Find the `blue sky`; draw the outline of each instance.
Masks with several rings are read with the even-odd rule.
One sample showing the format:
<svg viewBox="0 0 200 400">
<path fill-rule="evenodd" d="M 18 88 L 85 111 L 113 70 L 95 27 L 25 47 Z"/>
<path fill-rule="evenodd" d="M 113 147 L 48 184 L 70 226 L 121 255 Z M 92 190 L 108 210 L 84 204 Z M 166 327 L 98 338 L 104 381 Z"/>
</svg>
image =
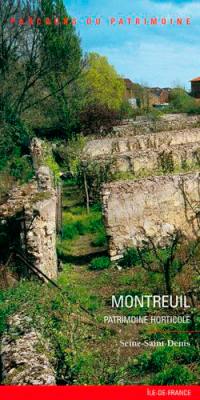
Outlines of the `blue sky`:
<svg viewBox="0 0 200 400">
<path fill-rule="evenodd" d="M 108 57 L 109 61 L 122 76 L 130 78 L 135 82 L 146 84 L 150 86 L 158 86 L 165 87 L 180 84 L 188 88 L 190 79 L 200 75 L 200 0 L 105 0 L 65 0 L 68 13 L 78 19 L 77 30 L 80 34 L 83 50 L 86 52 L 97 52 Z M 191 24 L 179 26 L 173 25 L 158 26 L 132 25 L 127 24 L 120 26 L 118 24 L 111 26 L 108 22 L 110 17 L 120 18 L 135 17 L 147 18 L 156 17 L 160 18 L 163 17 L 173 18 L 180 17 L 184 18 L 191 17 Z M 88 16 L 94 17 L 101 17 L 102 22 L 100 26 L 91 25 L 87 26 L 85 21 Z"/>
</svg>

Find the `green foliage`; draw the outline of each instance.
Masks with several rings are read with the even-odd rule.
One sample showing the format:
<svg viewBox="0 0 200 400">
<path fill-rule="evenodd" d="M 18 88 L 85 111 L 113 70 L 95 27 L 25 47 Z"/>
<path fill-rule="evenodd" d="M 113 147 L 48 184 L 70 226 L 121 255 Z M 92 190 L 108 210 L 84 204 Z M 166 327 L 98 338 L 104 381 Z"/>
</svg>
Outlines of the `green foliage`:
<svg viewBox="0 0 200 400">
<path fill-rule="evenodd" d="M 45 160 L 45 165 L 47 165 L 50 169 L 51 170 L 56 181 L 60 178 L 60 169 L 58 165 L 53 157 L 54 156 L 49 155 Z"/>
<path fill-rule="evenodd" d="M 16 180 L 21 182 L 22 183 L 28 182 L 34 175 L 32 164 L 30 158 L 31 157 L 25 156 L 21 157 L 19 156 L 15 156 L 9 164 L 10 173 Z"/>
<path fill-rule="evenodd" d="M 186 112 L 191 113 L 197 111 L 198 106 L 197 105 L 194 98 L 191 97 L 183 88 L 179 87 L 177 87 L 172 90 L 170 94 L 170 107 L 173 108 L 174 111 L 181 112 Z"/>
<path fill-rule="evenodd" d="M 113 66 L 109 65 L 107 58 L 100 55 L 96 53 L 90 53 L 88 57 L 88 62 L 87 66 L 84 71 L 81 80 L 81 84 L 84 88 L 86 94 L 85 99 L 86 104 L 99 104 L 107 106 L 110 110 L 119 110 L 121 106 L 124 97 L 125 91 L 125 86 L 123 81 L 119 75 L 118 75 Z"/>
<path fill-rule="evenodd" d="M 61 155 L 63 162 L 63 166 L 66 166 L 69 171 L 75 176 L 77 175 L 80 167 L 82 151 L 86 143 L 86 141 L 85 137 L 81 134 L 80 134 L 73 137 L 69 140 L 68 141 L 66 145 L 61 145 L 59 151 Z"/>
<path fill-rule="evenodd" d="M 140 262 L 139 254 L 137 249 L 135 248 L 129 248 L 124 252 L 123 257 L 119 262 L 120 266 L 122 266 L 124 268 L 129 268 L 138 265 Z"/>
<path fill-rule="evenodd" d="M 75 237 L 76 234 L 82 235 L 86 233 L 96 233 L 100 231 L 103 231 L 104 228 L 102 218 L 102 214 L 98 211 L 91 209 L 91 211 L 88 215 L 84 207 L 74 207 L 69 211 L 64 212 L 63 219 L 63 237 L 67 238 L 68 235 L 67 232 L 70 231 L 72 232 L 72 237 Z M 70 236 L 69 239 L 71 237 L 71 233 L 70 232 Z"/>
<path fill-rule="evenodd" d="M 107 242 L 107 238 L 105 229 L 103 226 L 102 229 L 100 229 L 97 233 L 96 237 L 91 243 L 93 247 L 102 247 L 106 246 Z"/>
<path fill-rule="evenodd" d="M 62 231 L 62 238 L 63 240 L 72 239 L 76 237 L 79 233 L 77 227 L 76 228 L 76 223 L 74 224 L 67 224 L 63 226 Z"/>
<path fill-rule="evenodd" d="M 175 364 L 173 367 L 170 367 L 161 372 L 156 374 L 153 378 L 152 380 L 152 384 L 157 385 L 183 385 L 191 383 L 194 383 L 196 378 L 195 376 L 187 367 Z"/>
<path fill-rule="evenodd" d="M 121 105 L 120 110 L 120 116 L 122 119 L 125 118 L 134 118 L 136 113 L 135 109 L 133 109 L 133 108 L 127 99 L 124 99 Z"/>
<path fill-rule="evenodd" d="M 84 187 L 85 189 L 85 179 L 86 179 L 89 195 L 90 203 L 92 204 L 100 201 L 100 191 L 102 184 L 111 180 L 112 179 L 111 168 L 111 162 L 109 161 L 105 163 L 102 164 L 98 162 L 94 161 L 89 161 L 85 164 L 86 163 L 81 163 L 78 174 L 77 181 L 78 179 L 78 184 L 85 196 Z"/>
<path fill-rule="evenodd" d="M 163 114 L 163 112 L 157 109 L 152 109 L 150 113 L 148 110 L 147 115 L 147 117 L 151 120 L 155 122 L 160 120 Z"/>
<path fill-rule="evenodd" d="M 107 269 L 111 266 L 111 262 L 109 258 L 105 256 L 101 256 L 103 257 L 98 257 L 93 259 L 89 265 L 89 269 L 92 270 L 100 270 Z"/>
<path fill-rule="evenodd" d="M 2 124 L 0 131 L 0 171 L 2 179 L 0 183 L 0 192 L 6 194 L 9 189 L 13 186 L 16 181 L 19 183 L 24 183 L 30 180 L 34 176 L 32 162 L 29 153 L 28 147 L 30 140 L 32 134 L 25 124 L 21 123 L 19 120 L 15 120 L 15 126 L 7 123 Z"/>
<path fill-rule="evenodd" d="M 23 282 L 23 281 L 18 284 L 18 286 L 13 288 L 6 291 L 0 291 L 0 336 L 4 332 L 7 326 L 7 318 L 15 312 L 20 311 L 26 303 L 27 309 L 37 308 L 39 312 L 39 306 L 38 302 L 40 298 L 41 292 L 41 285 L 36 282 Z"/>
<path fill-rule="evenodd" d="M 198 356 L 196 351 L 194 347 L 186 348 L 170 348 L 167 346 L 155 349 L 152 353 L 144 353 L 140 355 L 135 359 L 128 364 L 128 370 L 130 374 L 134 376 L 145 375 L 153 374 L 150 380 L 151 384 L 160 385 L 166 385 L 190 383 L 195 383 L 196 377 L 184 364 L 189 364 L 193 362 L 198 362 Z"/>
<path fill-rule="evenodd" d="M 173 350 L 167 347 L 163 347 L 165 348 L 157 349 L 152 353 L 150 366 L 152 369 L 152 370 L 156 372 L 164 369 L 166 366 L 167 365 L 171 363 L 173 359 Z"/>
<path fill-rule="evenodd" d="M 38 134 L 42 126 L 49 131 L 56 129 L 59 136 L 64 132 L 69 136 L 73 131 L 78 111 L 79 96 L 75 95 L 75 82 L 80 73 L 82 60 L 82 52 L 80 46 L 80 40 L 72 23 L 65 24 L 61 23 L 58 28 L 54 23 L 48 26 L 44 24 L 34 27 L 34 35 L 32 26 L 21 27 L 17 23 L 10 31 L 9 37 L 6 32 L 10 16 L 18 18 L 18 9 L 13 5 L 6 1 L 1 4 L 1 14 L 5 16 L 5 23 L 0 26 L 0 37 L 4 39 L 1 44 L 2 52 L 6 54 L 3 63 L 0 63 L 0 171 L 4 170 L 10 175 L 23 182 L 29 180 L 32 176 L 32 168 L 29 158 L 29 145 L 32 134 L 31 128 L 35 128 Z M 35 16 L 48 17 L 53 20 L 55 15 L 61 20 L 68 15 L 62 0 L 41 0 L 35 8 L 34 1 L 30 1 L 28 14 Z M 57 177 L 59 173 L 58 168 L 53 159 L 48 157 L 46 161 Z M 22 18 L 27 16 L 27 8 L 24 1 L 20 11 Z M 30 44 L 34 36 L 34 45 Z"/>
<path fill-rule="evenodd" d="M 195 347 L 189 346 L 191 347 L 175 348 L 174 351 L 174 359 L 180 364 L 190 364 L 196 362 L 197 362 L 200 360 L 200 356 L 198 351 L 197 351 Z"/>
</svg>

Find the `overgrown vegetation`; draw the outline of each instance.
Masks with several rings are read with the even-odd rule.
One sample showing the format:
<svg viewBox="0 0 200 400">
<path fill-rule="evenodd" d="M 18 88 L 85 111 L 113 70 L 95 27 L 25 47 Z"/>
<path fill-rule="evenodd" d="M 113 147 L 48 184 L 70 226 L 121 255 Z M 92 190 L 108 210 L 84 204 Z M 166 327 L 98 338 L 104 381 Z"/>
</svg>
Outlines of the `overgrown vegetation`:
<svg viewBox="0 0 200 400">
<path fill-rule="evenodd" d="M 102 213 L 100 204 L 93 204 L 90 208 L 89 215 L 84 204 L 84 197 L 77 186 L 69 186 L 67 185 L 63 188 L 65 196 L 63 203 L 64 208 L 63 215 L 63 225 L 61 238 L 58 241 L 58 254 L 63 260 L 67 260 L 71 257 L 81 257 L 81 253 L 84 256 L 94 253 L 98 250 L 105 249 L 107 245 L 106 233 L 102 218 Z"/>
<path fill-rule="evenodd" d="M 127 268 L 139 266 L 150 273 L 161 274 L 164 283 L 166 294 L 171 295 L 175 289 L 174 284 L 175 277 L 179 275 L 187 265 L 189 262 L 198 263 L 199 261 L 200 244 L 198 239 L 191 242 L 186 242 L 180 233 L 181 232 L 176 232 L 171 238 L 171 243 L 166 248 L 158 248 L 150 237 L 146 237 L 143 248 L 130 248 L 125 251 L 123 257 L 119 263 L 123 268 Z M 196 272 L 196 277 L 193 283 L 193 287 L 190 287 L 190 292 L 191 296 L 198 282 L 199 269 L 197 267 Z"/>
<path fill-rule="evenodd" d="M 189 334 L 183 331 L 188 330 L 188 325 L 159 325 L 159 331 L 164 333 L 152 333 L 158 326 L 118 325 L 102 325 L 104 315 L 111 315 L 110 296 L 117 290 L 132 294 L 146 293 L 147 290 L 160 293 L 162 282 L 155 279 L 149 280 L 148 272 L 141 273 L 137 267 L 133 274 L 131 270 L 118 271 L 114 269 L 99 271 L 89 271 L 87 266 L 77 267 L 70 264 L 66 264 L 58 282 L 63 291 L 60 292 L 46 285 L 42 285 L 35 281 L 27 282 L 22 282 L 16 287 L 0 293 L 0 333 L 4 332 L 7 325 L 7 319 L 12 313 L 19 312 L 26 313 L 32 320 L 30 324 L 41 331 L 45 338 L 49 339 L 52 345 L 52 354 L 56 359 L 57 384 L 159 384 L 171 384 L 198 383 L 199 377 L 199 351 Z M 150 347 L 144 351 L 121 347 L 118 358 L 116 355 L 123 328 L 123 341 L 134 335 L 135 339 L 150 341 L 157 340 L 165 344 L 157 348 Z M 171 347 L 167 346 L 167 340 L 184 340 L 190 343 L 190 347 Z M 182 331 L 183 333 L 171 333 L 173 329 Z M 126 312 L 121 309 L 120 314 Z"/>
<path fill-rule="evenodd" d="M 105 257 L 106 256 L 102 257 L 98 257 L 93 259 L 89 265 L 89 269 L 92 270 L 99 270 L 108 269 L 110 267 L 111 263 L 109 257 Z"/>
<path fill-rule="evenodd" d="M 191 95 L 186 92 L 186 90 L 180 87 L 178 87 L 173 89 L 170 93 L 170 100 L 169 111 L 176 112 L 185 112 L 191 114 L 198 114 L 200 113 L 200 109 L 199 105 Z"/>
<path fill-rule="evenodd" d="M 8 31 L 8 18 L 16 16 L 15 0 L 0 2 L 0 18 L 5 21 L 0 27 L 0 178 L 0 203 L 7 199 L 9 190 L 17 184 L 29 181 L 34 175 L 29 147 L 33 135 L 45 136 L 44 162 L 49 166 L 57 181 L 63 171 L 63 212 L 62 231 L 57 243 L 60 271 L 58 282 L 60 290 L 34 280 L 22 280 L 13 288 L 0 292 L 0 336 L 6 331 L 8 317 L 16 312 L 23 312 L 31 318 L 30 323 L 36 328 L 51 342 L 57 376 L 57 383 L 65 385 L 84 384 L 174 384 L 197 383 L 199 378 L 199 346 L 197 337 L 188 334 L 188 328 L 199 329 L 199 321 L 195 289 L 199 284 L 199 247 L 194 243 L 179 243 L 179 236 L 175 234 L 170 247 L 158 249 L 148 237 L 143 248 L 128 248 L 119 264 L 112 264 L 107 253 L 107 238 L 99 198 L 100 188 L 103 182 L 121 178 L 136 179 L 136 175 L 130 172 L 112 174 L 110 161 L 103 165 L 95 161 L 88 164 L 81 161 L 81 154 L 88 134 L 104 135 L 111 132 L 114 125 L 124 117 L 134 117 L 144 111 L 154 121 L 159 120 L 161 113 L 155 110 L 150 111 L 148 89 L 138 84 L 136 88 L 142 109 L 133 110 L 124 98 L 124 82 L 106 59 L 98 54 L 89 54 L 87 59 L 83 57 L 79 38 L 72 24 L 57 26 L 20 27 L 16 24 Z M 192 306 L 192 326 L 186 325 L 159 326 L 161 332 L 154 326 L 111 324 L 104 324 L 104 315 L 112 316 L 111 295 L 166 294 L 189 293 Z M 21 14 L 25 17 L 30 8 L 34 17 L 39 14 L 42 18 L 47 15 L 52 18 L 55 14 L 61 19 L 68 14 L 62 0 L 38 2 L 36 11 L 34 0 L 22 1 Z M 194 101 L 185 91 L 175 89 L 172 93 L 169 111 L 200 112 Z M 122 338 L 122 330 L 125 339 L 164 340 L 163 348 L 144 350 L 118 346 Z M 159 174 L 177 171 L 171 153 L 162 152 L 160 159 Z M 118 309 L 119 316 L 144 316 L 153 310 L 139 307 L 133 310 Z M 190 348 L 168 348 L 166 340 L 187 340 Z M 2 227 L 1 246 L 5 245 L 7 238 Z M 33 201 L 44 198 L 44 193 L 36 195 Z M 183 162 L 182 168 L 186 171 L 191 166 Z M 140 172 L 141 177 L 148 176 L 146 169 Z M 197 153 L 197 165 L 199 169 L 199 158 Z M 158 316 L 160 310 L 152 311 Z"/>
</svg>

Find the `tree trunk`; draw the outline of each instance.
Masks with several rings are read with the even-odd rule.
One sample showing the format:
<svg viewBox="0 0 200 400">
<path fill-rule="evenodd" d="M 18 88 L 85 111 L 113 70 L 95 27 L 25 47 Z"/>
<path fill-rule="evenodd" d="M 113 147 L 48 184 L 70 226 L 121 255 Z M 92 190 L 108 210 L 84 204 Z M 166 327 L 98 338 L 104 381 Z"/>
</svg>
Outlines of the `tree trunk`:
<svg viewBox="0 0 200 400">
<path fill-rule="evenodd" d="M 87 212 L 89 215 L 90 210 L 89 199 L 88 187 L 87 184 L 86 173 L 84 170 L 84 183 L 86 198 L 86 202 Z"/>
<path fill-rule="evenodd" d="M 169 259 L 164 265 L 164 274 L 165 286 L 167 294 L 170 295 L 172 294 L 171 280 L 170 273 L 170 266 Z"/>
</svg>

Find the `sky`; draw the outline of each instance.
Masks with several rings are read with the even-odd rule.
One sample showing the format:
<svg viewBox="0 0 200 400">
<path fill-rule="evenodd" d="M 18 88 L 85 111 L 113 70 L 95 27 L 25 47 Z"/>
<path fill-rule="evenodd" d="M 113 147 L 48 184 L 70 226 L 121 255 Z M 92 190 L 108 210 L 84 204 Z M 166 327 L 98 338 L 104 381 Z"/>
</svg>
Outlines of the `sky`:
<svg viewBox="0 0 200 400">
<path fill-rule="evenodd" d="M 67 10 L 70 15 L 77 18 L 77 22 L 76 29 L 80 36 L 82 48 L 85 53 L 92 52 L 96 52 L 107 57 L 109 61 L 115 68 L 120 75 L 130 79 L 134 82 L 141 83 L 149 86 L 170 87 L 181 85 L 188 89 L 190 85 L 189 81 L 195 77 L 200 76 L 200 0 L 87 0 L 65 0 Z M 181 26 L 167 24 L 154 26 L 129 24 L 119 25 L 119 19 L 121 16 L 126 21 L 128 17 L 137 17 L 149 19 L 155 17 L 161 18 L 166 17 L 168 21 L 172 18 L 182 17 L 184 21 L 190 17 L 190 25 L 186 25 L 185 23 Z M 97 18 L 101 18 L 101 24 L 97 26 L 93 23 L 92 25 L 86 25 L 86 21 L 87 17 L 92 17 L 92 22 Z M 113 26 L 109 22 L 111 17 L 116 18 L 116 22 Z"/>
</svg>

